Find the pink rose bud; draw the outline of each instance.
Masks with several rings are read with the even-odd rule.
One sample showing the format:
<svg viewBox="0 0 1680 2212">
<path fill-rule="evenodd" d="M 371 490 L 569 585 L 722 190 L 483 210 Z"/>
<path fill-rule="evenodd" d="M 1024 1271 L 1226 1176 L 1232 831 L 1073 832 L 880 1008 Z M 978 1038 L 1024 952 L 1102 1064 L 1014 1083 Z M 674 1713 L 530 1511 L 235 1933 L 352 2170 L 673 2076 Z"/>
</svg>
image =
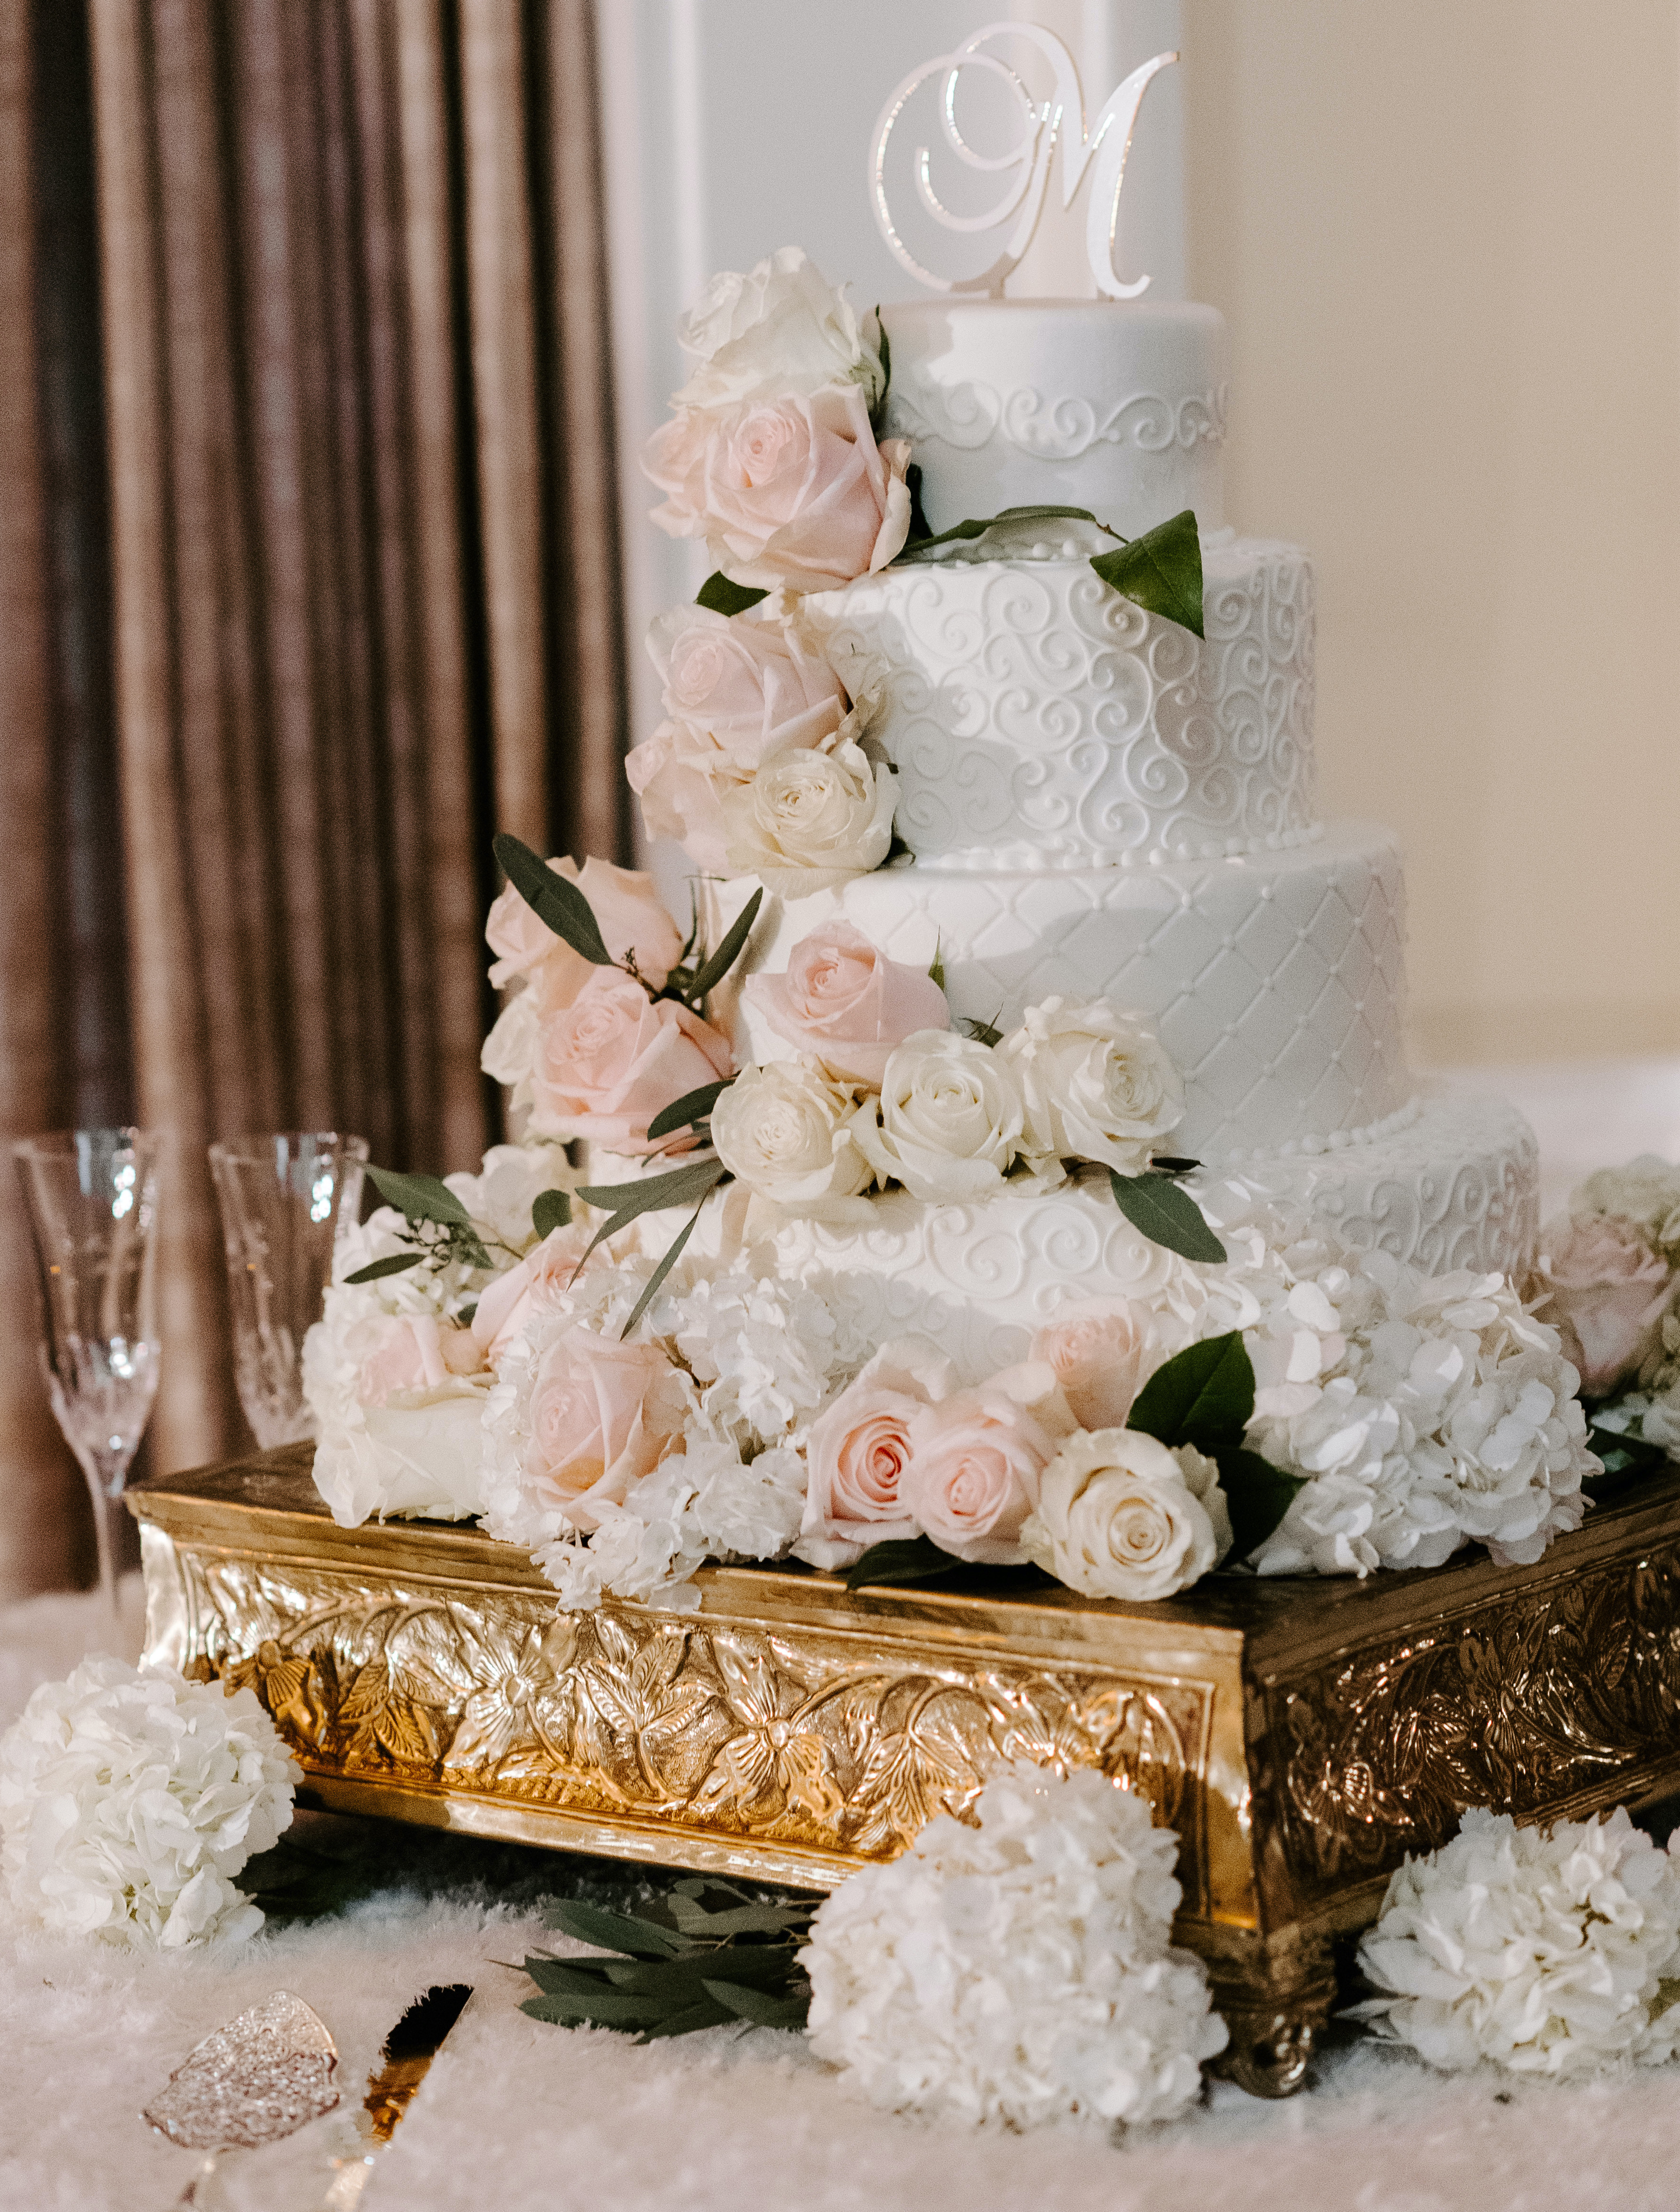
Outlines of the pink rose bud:
<svg viewBox="0 0 1680 2212">
<path fill-rule="evenodd" d="M 672 1000 L 652 1001 L 636 981 L 617 969 L 595 968 L 572 1005 L 545 1021 L 533 1075 L 533 1132 L 544 1135 L 589 1138 L 610 1150 L 626 1153 L 648 1149 L 648 1124 L 665 1105 L 733 1073 L 729 1042 L 716 1029 Z"/>
<path fill-rule="evenodd" d="M 688 1401 L 684 1378 L 659 1346 L 641 1341 L 619 1342 L 575 1323 L 545 1351 L 533 1377 L 528 1418 L 532 1439 L 522 1468 L 527 1488 L 540 1503 L 562 1512 L 574 1525 L 587 1529 L 595 1527 L 600 1506 L 622 1504 L 634 1484 L 650 1473 L 682 1440 Z"/>
<path fill-rule="evenodd" d="M 745 1001 L 782 1036 L 822 1063 L 836 1079 L 880 1086 L 891 1051 L 918 1030 L 949 1029 L 950 1012 L 944 993 L 923 970 L 890 959 L 849 923 L 837 921 L 825 925 L 794 946 L 785 974 L 753 975 L 744 985 Z"/>
<path fill-rule="evenodd" d="M 1528 1296 L 1539 1299 L 1538 1316 L 1559 1329 L 1564 1355 L 1580 1371 L 1583 1397 L 1604 1398 L 1633 1380 L 1654 1343 L 1663 1315 L 1670 1303 L 1673 1275 L 1666 1261 L 1654 1253 L 1636 1224 L 1622 1217 L 1595 1215 L 1556 1220 L 1543 1231 Z"/>
<path fill-rule="evenodd" d="M 950 1362 L 928 1339 L 910 1336 L 885 1344 L 811 1426 L 807 1448 L 808 1485 L 801 1534 L 801 1555 L 830 1568 L 851 1564 L 869 1544 L 911 1538 L 918 1528 L 900 1492 L 910 1462 L 910 1423 L 921 1410 L 950 1394 L 954 1379 Z"/>
<path fill-rule="evenodd" d="M 884 566 L 901 550 L 909 531 L 910 501 L 904 478 L 911 449 L 907 441 L 890 440 L 878 448 L 870 426 L 867 398 L 857 383 L 846 383 L 795 396 L 715 410 L 685 408 L 652 435 L 644 449 L 643 469 L 668 498 L 652 518 L 672 535 L 705 535 L 711 557 L 737 582 L 771 588 L 782 583 L 800 592 L 831 590 Z"/>
<path fill-rule="evenodd" d="M 1030 1360 L 1004 1370 L 986 1385 L 960 1392 L 916 1415 L 910 1427 L 911 1461 L 900 1490 L 922 1529 L 941 1548 L 974 1564 L 1021 1564 L 1026 1558 L 1019 1540 L 1021 1526 L 1038 1504 L 1040 1477 L 1063 1438 L 1078 1429 L 1053 1370 L 1044 1362 Z"/>
<path fill-rule="evenodd" d="M 637 971 L 654 990 L 662 988 L 681 953 L 683 938 L 654 890 L 651 876 L 590 856 L 580 870 L 569 856 L 549 860 L 549 868 L 577 885 L 590 906 L 608 951 L 620 963 L 633 959 Z M 496 989 L 540 968 L 545 1002 L 551 1008 L 569 1004 L 593 971 L 593 966 L 546 927 L 509 883 L 493 903 L 484 928 L 487 942 L 498 957 L 490 970 L 490 981 Z"/>
<path fill-rule="evenodd" d="M 481 1371 L 484 1364 L 482 1348 L 472 1332 L 436 1316 L 392 1316 L 373 1327 L 378 1331 L 358 1372 L 356 1389 L 359 1401 L 365 1406 L 386 1406 L 395 1393 L 439 1388 L 452 1378 Z"/>
<path fill-rule="evenodd" d="M 587 1223 L 573 1222 L 557 1228 L 514 1267 L 491 1282 L 479 1297 L 471 1329 L 490 1365 L 496 1366 L 533 1317 L 553 1306 L 569 1286 L 593 1235 Z"/>
<path fill-rule="evenodd" d="M 1124 1427 L 1138 1389 L 1156 1361 L 1148 1310 L 1122 1297 L 1070 1302 L 1061 1306 L 1032 1340 L 1032 1358 L 1048 1363 L 1058 1376 L 1074 1418 L 1087 1431 Z"/>
</svg>

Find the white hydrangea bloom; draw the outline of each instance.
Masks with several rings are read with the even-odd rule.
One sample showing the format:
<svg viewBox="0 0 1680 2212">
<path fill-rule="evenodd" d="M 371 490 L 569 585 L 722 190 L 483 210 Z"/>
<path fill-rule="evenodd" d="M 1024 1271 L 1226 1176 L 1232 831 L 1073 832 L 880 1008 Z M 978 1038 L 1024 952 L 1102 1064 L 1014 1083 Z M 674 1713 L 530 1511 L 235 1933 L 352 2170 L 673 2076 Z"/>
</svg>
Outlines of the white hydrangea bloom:
<svg viewBox="0 0 1680 2212">
<path fill-rule="evenodd" d="M 1182 1893 L 1172 1873 L 1178 1838 L 1151 1826 L 1147 1804 L 1090 1769 L 1060 1778 L 1023 1761 L 996 1771 L 977 1800 L 978 1828 L 940 1815 L 900 1859 L 852 1875 L 819 1909 L 801 1959 L 813 1984 L 808 2032 L 818 2053 L 846 2069 L 871 2101 L 886 2108 L 1022 2128 L 1062 2119 L 1137 2123 L 1174 2118 L 1198 2094 L 1201 2063 L 1225 2047 L 1227 2030 L 1210 2006 L 1202 1962 L 1170 1947 L 1171 1923 Z"/>
<path fill-rule="evenodd" d="M 1385 1995 L 1354 2009 L 1380 2037 L 1409 2045 L 1434 2066 L 1459 2071 L 1487 2060 L 1513 2072 L 1576 2078 L 1670 2062 L 1680 2044 L 1680 1862 L 1637 1828 L 1622 1808 L 1600 1822 L 1560 1823 L 1549 1832 L 1478 1808 L 1464 1814 L 1458 1834 L 1439 1851 L 1405 1863 L 1391 1881 L 1379 1921 L 1360 1942 L 1360 1964 Z"/>
<path fill-rule="evenodd" d="M 173 1948 L 247 1937 L 265 1917 L 232 1882 L 250 1856 L 270 1849 L 289 1822 L 298 1770 L 253 1690 L 224 1696 L 221 1685 L 195 1683 L 162 1670 L 140 1670 L 103 1655 L 86 1660 L 66 1681 L 40 1685 L 0 1744 L 0 1862 L 13 1902 L 32 1920 L 55 1933 L 90 1936 L 133 1948 Z"/>
<path fill-rule="evenodd" d="M 1228 1250 L 1229 1267 L 1207 1272 L 1208 1297 L 1196 1326 L 1203 1338 L 1240 1328 L 1256 1371 L 1256 1413 L 1246 1442 L 1276 1467 L 1308 1479 L 1281 1524 L 1253 1557 L 1260 1572 L 1355 1573 L 1440 1564 L 1470 1540 L 1485 1543 L 1500 1563 L 1530 1563 L 1582 1517 L 1581 1478 L 1594 1470 L 1575 1370 L 1563 1357 L 1557 1332 L 1527 1311 L 1508 1279 L 1466 1272 L 1428 1278 L 1384 1255 L 1346 1249 L 1323 1226 L 1226 1184 L 1202 1197 Z"/>
</svg>

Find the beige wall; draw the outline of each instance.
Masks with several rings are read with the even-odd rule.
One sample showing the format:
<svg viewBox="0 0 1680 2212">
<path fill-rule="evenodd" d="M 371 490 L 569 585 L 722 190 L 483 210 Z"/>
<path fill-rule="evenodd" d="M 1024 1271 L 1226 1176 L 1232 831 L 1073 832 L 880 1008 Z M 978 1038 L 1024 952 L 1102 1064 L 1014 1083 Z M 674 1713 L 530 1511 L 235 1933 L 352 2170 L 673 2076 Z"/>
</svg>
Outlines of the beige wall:
<svg viewBox="0 0 1680 2212">
<path fill-rule="evenodd" d="M 1240 526 L 1312 546 L 1320 581 L 1318 732 L 1324 811 L 1387 820 L 1403 835 L 1411 893 L 1411 983 L 1416 1051 L 1425 1061 L 1680 1050 L 1680 33 L 1673 0 L 1184 0 L 1190 289 L 1229 318 L 1234 356 L 1227 509 Z"/>
</svg>

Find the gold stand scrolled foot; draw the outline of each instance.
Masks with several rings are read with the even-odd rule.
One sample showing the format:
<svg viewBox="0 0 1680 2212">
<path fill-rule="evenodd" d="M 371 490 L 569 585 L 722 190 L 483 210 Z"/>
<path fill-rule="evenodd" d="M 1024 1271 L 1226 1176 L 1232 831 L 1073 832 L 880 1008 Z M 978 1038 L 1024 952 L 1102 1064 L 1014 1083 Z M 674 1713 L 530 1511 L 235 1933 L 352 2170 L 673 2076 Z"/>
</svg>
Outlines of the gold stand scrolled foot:
<svg viewBox="0 0 1680 2212">
<path fill-rule="evenodd" d="M 1231 1958 L 1210 1962 L 1214 2003 L 1227 2022 L 1230 2037 L 1226 2051 L 1210 2063 L 1210 2071 L 1257 2097 L 1282 2100 L 1304 2087 L 1318 2040 L 1337 2001 L 1337 1982 L 1329 1945 L 1296 1941 L 1279 1954 L 1252 1955 L 1240 1964 Z"/>
</svg>

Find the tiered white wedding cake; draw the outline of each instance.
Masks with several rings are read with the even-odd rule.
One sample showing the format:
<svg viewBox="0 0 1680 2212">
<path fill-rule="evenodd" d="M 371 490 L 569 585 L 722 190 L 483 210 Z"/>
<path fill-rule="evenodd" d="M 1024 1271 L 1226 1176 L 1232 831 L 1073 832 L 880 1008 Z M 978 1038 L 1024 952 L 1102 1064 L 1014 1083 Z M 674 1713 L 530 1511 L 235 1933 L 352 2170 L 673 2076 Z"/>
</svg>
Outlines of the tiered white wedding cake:
<svg viewBox="0 0 1680 2212">
<path fill-rule="evenodd" d="M 1050 518 L 1004 526 L 803 602 L 850 697 L 880 696 L 869 735 L 897 771 L 896 833 L 910 851 L 892 865 L 811 895 L 770 900 L 745 964 L 772 972 L 820 925 L 848 922 L 897 962 L 940 966 L 953 1012 L 1008 1030 L 1035 1000 L 1102 997 L 1151 1017 L 1185 1087 L 1172 1149 L 1204 1164 L 1196 1189 L 1232 1175 L 1279 1200 L 1305 1203 L 1352 1245 L 1384 1249 L 1430 1273 L 1525 1267 L 1537 1225 L 1536 1144 L 1519 1114 L 1498 1100 L 1433 1097 L 1408 1072 L 1403 1042 L 1404 889 L 1397 841 L 1383 828 L 1317 818 L 1313 753 L 1314 591 L 1310 556 L 1224 525 L 1220 460 L 1227 388 L 1223 319 L 1202 305 L 921 301 L 884 310 L 892 368 L 884 428 L 911 441 L 932 530 L 1025 505 L 1083 505 L 1131 537 L 1187 507 L 1201 526 L 1205 639 L 1111 591 L 1089 564 L 1113 539 L 1088 522 Z M 783 1233 L 784 1265 L 830 1276 L 872 1332 L 923 1327 L 980 1368 L 1014 1355 L 1062 1297 L 1150 1289 L 1161 1257 L 1090 1181 L 1044 1195 L 1013 1188 L 972 1206 L 931 1206 L 901 1192 L 877 1200 L 867 1229 L 806 1226 Z M 794 1052 L 746 994 L 727 1022 L 744 1064 Z M 733 885 L 716 902 L 721 922 L 743 902 Z"/>
</svg>

